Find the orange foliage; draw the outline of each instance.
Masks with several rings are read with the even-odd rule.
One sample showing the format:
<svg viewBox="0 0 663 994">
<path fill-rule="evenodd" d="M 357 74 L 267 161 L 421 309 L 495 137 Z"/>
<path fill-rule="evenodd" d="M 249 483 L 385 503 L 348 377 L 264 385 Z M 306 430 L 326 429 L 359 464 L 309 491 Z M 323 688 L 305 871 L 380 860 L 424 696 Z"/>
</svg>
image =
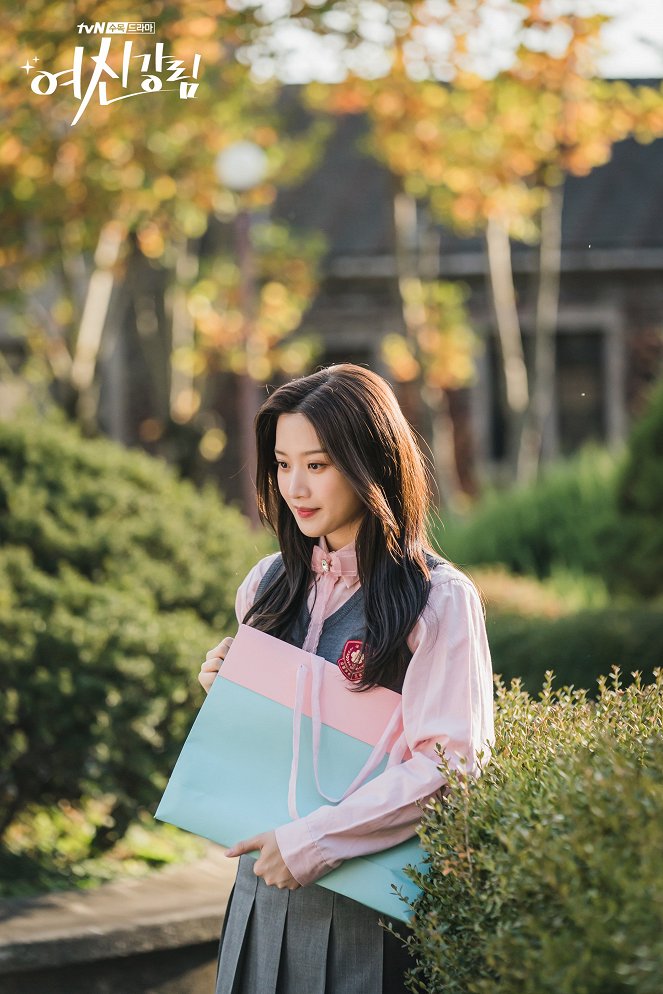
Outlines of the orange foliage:
<svg viewBox="0 0 663 994">
<path fill-rule="evenodd" d="M 311 96 L 314 107 L 336 113 L 365 109 L 372 123 L 372 149 L 416 197 L 427 197 L 439 218 L 466 233 L 482 229 L 490 216 L 500 215 L 516 238 L 533 238 L 547 186 L 559 183 L 565 173 L 583 175 L 609 160 L 613 144 L 631 135 L 644 142 L 663 134 L 663 90 L 594 78 L 599 32 L 607 16 L 582 16 L 536 0 L 513 0 L 508 6 L 519 15 L 521 26 L 517 31 L 513 64 L 490 79 L 471 70 L 467 54 L 487 3 L 482 0 L 449 0 L 444 5 L 408 4 L 409 20 L 394 39 L 389 75 L 369 80 L 350 74 L 344 83 L 314 89 Z M 454 71 L 451 84 L 439 81 L 432 68 L 427 78 L 409 75 L 408 53 L 414 45 L 421 58 L 426 30 L 436 27 L 453 33 L 453 46 L 446 59 Z M 568 40 L 562 51 L 546 44 L 564 35 Z"/>
</svg>

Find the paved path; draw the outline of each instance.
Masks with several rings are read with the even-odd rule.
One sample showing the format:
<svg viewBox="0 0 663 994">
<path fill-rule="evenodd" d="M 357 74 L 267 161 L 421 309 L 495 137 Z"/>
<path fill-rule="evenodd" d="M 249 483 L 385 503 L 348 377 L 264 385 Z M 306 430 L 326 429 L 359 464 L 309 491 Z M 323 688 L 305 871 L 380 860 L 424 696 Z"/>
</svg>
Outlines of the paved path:
<svg viewBox="0 0 663 994">
<path fill-rule="evenodd" d="M 217 938 L 236 871 L 237 861 L 224 858 L 220 847 L 210 845 L 207 855 L 197 862 L 170 867 L 145 877 L 106 884 L 96 890 L 58 892 L 43 896 L 0 901 L 0 973 L 73 963 L 206 942 Z"/>
</svg>

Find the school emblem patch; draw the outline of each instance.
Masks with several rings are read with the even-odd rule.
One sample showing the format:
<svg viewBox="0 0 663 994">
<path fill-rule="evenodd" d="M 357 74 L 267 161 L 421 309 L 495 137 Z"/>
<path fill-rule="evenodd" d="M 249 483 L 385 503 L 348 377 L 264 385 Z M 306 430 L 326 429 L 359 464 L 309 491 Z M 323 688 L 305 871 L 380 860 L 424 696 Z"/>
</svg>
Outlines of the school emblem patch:
<svg viewBox="0 0 663 994">
<path fill-rule="evenodd" d="M 339 668 L 348 681 L 353 683 L 357 683 L 362 679 L 364 662 L 363 643 L 357 640 L 348 640 L 345 644 L 342 655 L 337 662 Z"/>
</svg>

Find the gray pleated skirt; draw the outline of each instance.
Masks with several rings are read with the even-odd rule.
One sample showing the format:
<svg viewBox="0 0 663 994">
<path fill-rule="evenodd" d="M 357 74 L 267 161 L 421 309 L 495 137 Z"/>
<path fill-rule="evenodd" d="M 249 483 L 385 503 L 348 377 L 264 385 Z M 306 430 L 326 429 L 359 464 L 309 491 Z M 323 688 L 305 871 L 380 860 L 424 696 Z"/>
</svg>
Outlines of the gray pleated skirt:
<svg viewBox="0 0 663 994">
<path fill-rule="evenodd" d="M 356 902 L 314 885 L 291 891 L 267 885 L 253 873 L 254 858 L 241 856 L 237 877 L 226 914 L 220 945 L 216 994 L 405 994 L 404 973 L 413 963 L 402 943 L 380 926 L 378 913 Z"/>
</svg>

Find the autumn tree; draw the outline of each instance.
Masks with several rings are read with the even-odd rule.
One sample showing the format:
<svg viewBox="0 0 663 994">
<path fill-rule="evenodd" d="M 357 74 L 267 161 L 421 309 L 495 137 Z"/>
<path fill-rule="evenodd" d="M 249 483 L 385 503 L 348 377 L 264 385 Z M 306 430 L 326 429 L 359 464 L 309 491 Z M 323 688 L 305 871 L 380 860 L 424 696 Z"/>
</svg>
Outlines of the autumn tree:
<svg viewBox="0 0 663 994">
<path fill-rule="evenodd" d="M 280 5 L 279 17 L 321 37 L 332 34 L 342 62 L 343 79 L 329 86 L 313 85 L 309 91 L 314 107 L 338 113 L 365 113 L 372 125 L 372 151 L 401 180 L 404 193 L 429 204 L 435 218 L 460 233 L 485 235 L 496 324 L 501 354 L 513 473 L 525 480 L 537 472 L 543 431 L 550 412 L 554 388 L 554 347 L 560 279 L 563 182 L 567 175 L 583 175 L 609 160 L 613 143 L 630 136 L 646 142 L 663 133 L 663 95 L 659 89 L 596 78 L 601 26 L 608 20 L 600 0 L 587 3 L 580 12 L 567 5 L 530 0 L 464 0 L 364 3 L 359 0 L 325 3 Z M 533 333 L 534 355 L 531 371 L 527 368 L 511 261 L 512 239 L 539 244 L 539 276 Z M 282 70 L 275 22 L 262 30 L 260 57 L 272 57 L 275 74 Z"/>
<path fill-rule="evenodd" d="M 189 103 L 174 108 L 171 94 L 143 93 L 104 108 L 96 93 L 78 122 L 71 126 L 78 107 L 68 86 L 49 94 L 34 93 L 29 86 L 38 66 L 54 74 L 72 68 L 74 45 L 85 45 L 87 60 L 83 89 L 90 80 L 91 57 L 100 46 L 99 35 L 84 43 L 75 33 L 70 4 L 33 1 L 18 11 L 2 12 L 3 129 L 0 150 L 4 225 L 1 236 L 4 294 L 34 300 L 34 290 L 48 281 L 53 285 L 55 304 L 34 316 L 34 332 L 42 331 L 44 353 L 55 379 L 84 394 L 93 370 L 110 289 L 120 272 L 123 255 L 128 252 L 128 232 L 134 232 L 139 249 L 150 259 L 162 259 L 174 231 L 191 238 L 203 232 L 216 189 L 210 164 L 216 146 L 244 113 L 249 115 L 257 99 L 214 38 L 215 18 L 227 12 L 225 2 L 205 5 L 212 17 L 204 17 L 200 3 L 191 7 L 184 34 L 179 5 L 144 4 L 143 18 L 156 20 L 170 52 L 190 66 L 195 53 L 202 55 L 199 91 Z M 77 17 L 92 22 L 123 16 L 118 3 L 107 2 L 100 5 L 78 4 Z M 229 99 L 210 105 L 210 76 L 219 71 Z M 114 72 L 121 71 L 122 46 L 114 38 L 106 61 Z M 35 66 L 30 77 L 17 68 L 17 53 Z M 148 52 L 148 42 L 133 40 L 134 52 Z"/>
<path fill-rule="evenodd" d="M 93 68 L 92 57 L 102 52 L 101 35 L 78 36 L 69 3 L 29 0 L 17 11 L 0 13 L 0 83 L 3 95 L 3 119 L 0 132 L 0 201 L 5 222 L 0 233 L 0 295 L 15 308 L 16 333 L 28 343 L 32 357 L 45 364 L 60 399 L 92 432 L 96 430 L 98 392 L 97 363 L 113 294 L 136 294 L 135 309 L 141 308 L 140 265 L 161 269 L 168 275 L 166 342 L 173 336 L 175 346 L 163 365 L 148 335 L 140 342 L 154 376 L 162 365 L 166 378 L 158 384 L 159 408 L 155 422 L 170 418 L 180 422 L 196 417 L 202 392 L 190 383 L 193 368 L 199 386 L 208 368 L 221 365 L 240 376 L 256 374 L 254 367 L 239 372 L 241 343 L 217 339 L 218 357 L 211 359 L 211 339 L 192 310 L 201 274 L 197 251 L 213 215 L 230 222 L 241 210 L 267 215 L 279 186 L 293 182 L 312 166 L 324 145 L 325 125 L 317 125 L 288 139 L 279 132 L 279 84 L 257 82 L 236 54 L 249 37 L 250 20 L 222 0 L 164 3 L 152 0 L 141 6 L 141 19 L 156 22 L 156 36 L 132 36 L 130 86 L 129 97 L 110 73 L 122 74 L 125 38 L 106 38 L 108 97 L 113 101 L 104 107 L 96 90 L 74 125 L 80 106 L 69 85 L 75 46 L 84 48 L 82 92 L 85 97 Z M 316 248 L 282 229 L 273 239 L 262 268 L 272 271 L 275 246 L 283 264 L 278 279 L 267 273 L 249 344 L 265 355 L 295 327 L 294 314 L 302 314 L 314 290 Z M 268 172 L 256 188 L 241 197 L 221 187 L 213 166 L 220 151 L 239 139 L 249 139 L 267 152 Z M 164 84 L 164 92 L 142 92 L 138 66 L 148 57 L 153 70 L 157 40 L 167 56 L 181 60 L 196 91 L 189 99 L 179 99 L 178 84 Z M 127 12 L 117 0 L 77 4 L 76 20 L 91 23 L 125 18 Z M 222 309 L 237 292 L 238 270 L 227 262 L 214 305 Z M 33 91 L 30 81 L 43 71 L 65 74 L 55 92 L 46 92 L 48 76 Z M 298 350 L 287 352 L 280 344 L 269 364 L 291 368 Z M 220 442 L 218 431 L 206 441 L 209 452 Z"/>
<path fill-rule="evenodd" d="M 633 134 L 644 137 L 663 132 L 663 102 L 659 93 L 648 88 L 577 77 L 558 93 L 544 74 L 549 57 L 522 55 L 519 69 L 487 82 L 474 75 L 458 74 L 453 88 L 440 87 L 437 83 L 391 78 L 371 100 L 368 110 L 374 125 L 374 140 L 380 157 L 399 175 L 412 195 L 427 198 L 435 216 L 461 233 L 485 232 L 493 302 L 504 370 L 505 395 L 510 416 L 511 455 L 518 479 L 527 479 L 535 472 L 540 455 L 543 430 L 552 405 L 555 373 L 554 353 L 560 276 L 563 179 L 567 174 L 582 175 L 609 159 L 612 143 Z M 527 371 L 511 261 L 511 238 L 540 243 L 534 330 L 534 354 L 532 374 Z M 524 77 L 530 60 L 540 65 L 535 87 Z"/>
</svg>

